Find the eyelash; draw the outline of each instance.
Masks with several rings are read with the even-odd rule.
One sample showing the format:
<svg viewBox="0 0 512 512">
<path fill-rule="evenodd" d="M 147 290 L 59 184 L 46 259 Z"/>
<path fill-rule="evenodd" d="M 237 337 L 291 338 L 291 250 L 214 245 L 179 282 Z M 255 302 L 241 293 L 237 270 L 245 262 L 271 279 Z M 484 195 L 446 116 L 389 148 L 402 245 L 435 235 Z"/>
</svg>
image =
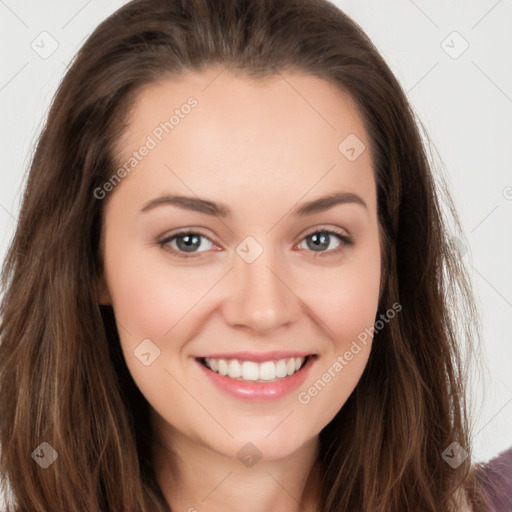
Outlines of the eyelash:
<svg viewBox="0 0 512 512">
<path fill-rule="evenodd" d="M 337 248 L 330 251 L 325 251 L 317 252 L 313 251 L 313 258 L 322 257 L 334 257 L 340 254 L 345 248 L 345 247 L 354 245 L 354 241 L 352 237 L 346 235 L 336 230 L 330 229 L 319 229 L 306 234 L 300 241 L 300 242 L 315 234 L 322 234 L 333 235 L 337 237 L 341 243 Z M 202 253 L 194 253 L 188 254 L 175 249 L 167 245 L 172 240 L 179 237 L 189 235 L 197 235 L 207 239 L 213 244 L 210 238 L 200 232 L 189 229 L 181 231 L 156 242 L 163 249 L 182 259 L 197 258 Z"/>
</svg>

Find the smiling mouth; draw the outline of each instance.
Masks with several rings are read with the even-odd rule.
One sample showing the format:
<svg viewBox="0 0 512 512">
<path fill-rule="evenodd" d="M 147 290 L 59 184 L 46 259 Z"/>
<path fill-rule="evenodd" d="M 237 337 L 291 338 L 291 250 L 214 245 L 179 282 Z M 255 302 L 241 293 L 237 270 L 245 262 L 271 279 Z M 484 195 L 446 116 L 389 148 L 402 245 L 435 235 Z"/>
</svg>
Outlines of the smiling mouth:
<svg viewBox="0 0 512 512">
<path fill-rule="evenodd" d="M 315 354 L 304 357 L 293 357 L 272 361 L 267 361 L 260 363 L 252 361 L 241 361 L 237 359 L 213 359 L 204 357 L 196 358 L 197 361 L 209 370 L 222 376 L 235 380 L 244 382 L 267 383 L 278 381 L 291 376 L 301 371 L 311 359 L 319 357 Z"/>
</svg>

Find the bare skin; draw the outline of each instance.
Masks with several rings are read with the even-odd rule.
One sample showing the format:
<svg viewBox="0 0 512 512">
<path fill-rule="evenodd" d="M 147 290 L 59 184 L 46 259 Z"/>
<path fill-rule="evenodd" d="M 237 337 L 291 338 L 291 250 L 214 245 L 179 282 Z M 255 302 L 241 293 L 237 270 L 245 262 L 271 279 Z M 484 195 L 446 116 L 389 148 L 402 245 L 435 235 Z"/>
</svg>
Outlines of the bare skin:
<svg viewBox="0 0 512 512">
<path fill-rule="evenodd" d="M 380 257 L 376 189 L 367 134 L 352 100 L 326 81 L 298 73 L 283 73 L 260 83 L 213 67 L 201 73 L 190 73 L 152 85 L 142 90 L 129 116 L 127 131 L 119 145 L 119 163 L 126 162 L 151 136 L 157 143 L 107 197 L 102 249 L 106 267 L 100 301 L 114 307 L 124 356 L 134 380 L 149 403 L 154 434 L 154 462 L 157 479 L 173 511 L 313 512 L 317 506 L 319 433 L 341 409 L 362 375 L 370 353 L 371 337 L 355 351 L 352 347 L 358 335 L 374 325 L 379 295 Z M 231 396 L 213 386 L 195 358 L 205 354 L 242 351 L 266 352 L 273 350 L 304 351 L 318 355 L 303 386 L 276 400 L 249 401 Z M 148 202 L 167 193 L 225 203 L 232 215 L 222 217 L 165 204 L 141 212 Z M 365 203 L 346 202 L 300 217 L 292 212 L 301 205 L 333 192 L 355 193 Z M 155 129 L 193 95 L 198 104 L 158 141 Z M 200 243 L 190 258 L 182 259 L 184 238 L 174 236 L 187 227 L 198 233 Z M 352 161 L 337 147 L 352 133 L 367 147 Z M 237 253 L 237 247 L 250 235 L 263 252 L 250 264 Z M 147 338 L 160 352 L 150 365 L 142 364 L 133 352 Z M 262 457 L 250 468 L 242 462 L 237 453 L 250 442 Z M 327 230 L 336 232 L 324 238 L 325 245 L 316 250 L 312 237 Z M 310 389 L 320 380 L 325 384 L 316 393 Z M 334 364 L 347 353 L 342 369 Z M 336 233 L 354 240 L 348 245 Z"/>
</svg>

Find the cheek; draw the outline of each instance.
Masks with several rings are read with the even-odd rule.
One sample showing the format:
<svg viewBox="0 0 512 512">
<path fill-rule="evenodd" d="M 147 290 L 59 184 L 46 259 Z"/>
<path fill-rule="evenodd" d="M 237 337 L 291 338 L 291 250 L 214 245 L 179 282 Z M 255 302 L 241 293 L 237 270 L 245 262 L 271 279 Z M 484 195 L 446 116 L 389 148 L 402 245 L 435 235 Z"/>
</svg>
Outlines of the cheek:
<svg viewBox="0 0 512 512">
<path fill-rule="evenodd" d="M 303 287 L 304 294 L 312 311 L 319 316 L 326 331 L 326 335 L 334 341 L 337 350 L 345 350 L 358 335 L 374 325 L 378 305 L 380 277 L 380 255 L 378 247 L 373 245 L 366 251 L 354 252 L 347 261 L 340 265 L 335 271 L 318 274 Z"/>
<path fill-rule="evenodd" d="M 325 334 L 330 340 L 330 345 L 319 362 L 317 370 L 299 392 L 297 400 L 306 415 L 316 418 L 316 425 L 323 426 L 330 422 L 343 406 L 359 381 L 366 365 L 371 350 L 373 331 L 378 305 L 380 270 L 380 255 L 377 247 L 373 247 L 366 252 L 360 251 L 355 258 L 326 278 L 315 279 L 315 286 L 309 285 L 308 302 L 313 313 L 320 319 L 318 323 L 324 327 Z"/>
<path fill-rule="evenodd" d="M 113 250 L 110 260 L 106 261 L 109 287 L 117 320 L 137 339 L 143 338 L 160 339 L 190 311 L 208 289 L 208 285 L 212 280 L 211 268 L 202 275 L 202 271 L 192 270 L 177 267 L 170 273 L 169 266 L 153 261 L 157 258 L 148 257 L 147 249 L 139 252 L 131 250 L 123 257 L 116 258 Z M 154 247 L 155 253 L 161 249 Z"/>
<path fill-rule="evenodd" d="M 299 391 L 296 398 L 304 418 L 315 418 L 312 433 L 319 431 L 332 420 L 344 405 L 358 383 L 368 361 L 372 344 L 372 328 L 374 324 L 376 309 L 376 301 L 362 290 L 357 294 L 337 294 L 337 301 L 326 302 L 324 306 L 324 318 L 330 329 L 329 333 L 332 343 L 319 360 L 316 371 L 310 376 L 305 384 Z"/>
<path fill-rule="evenodd" d="M 163 411 L 168 407 L 169 396 L 181 396 L 183 392 L 179 385 L 164 370 L 169 369 L 174 372 L 172 361 L 178 361 L 178 354 L 185 343 L 189 334 L 188 327 L 190 320 L 194 318 L 194 307 L 208 289 L 207 284 L 213 278 L 201 279 L 194 278 L 182 268 L 176 268 L 172 273 L 149 257 L 148 248 L 140 249 L 121 250 L 122 244 L 113 244 L 107 250 L 105 261 L 106 274 L 119 334 L 122 352 L 131 375 L 139 389 L 153 407 Z M 141 356 L 149 351 L 149 365 L 145 365 Z M 156 246 L 151 252 L 161 250 Z"/>
</svg>

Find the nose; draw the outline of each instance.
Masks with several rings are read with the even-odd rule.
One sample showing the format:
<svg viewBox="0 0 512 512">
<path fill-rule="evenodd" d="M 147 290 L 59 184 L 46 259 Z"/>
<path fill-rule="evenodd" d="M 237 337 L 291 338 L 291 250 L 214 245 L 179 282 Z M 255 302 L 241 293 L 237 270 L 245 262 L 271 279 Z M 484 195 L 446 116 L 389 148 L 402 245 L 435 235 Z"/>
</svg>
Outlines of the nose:
<svg viewBox="0 0 512 512">
<path fill-rule="evenodd" d="M 302 303 L 293 287 L 290 276 L 283 265 L 279 265 L 269 250 L 265 250 L 254 262 L 248 263 L 237 256 L 235 262 L 235 267 L 230 273 L 229 292 L 223 304 L 223 312 L 224 318 L 228 324 L 234 327 L 245 327 L 259 334 L 263 334 L 283 326 L 291 324 L 297 321 L 303 309 Z"/>
</svg>

